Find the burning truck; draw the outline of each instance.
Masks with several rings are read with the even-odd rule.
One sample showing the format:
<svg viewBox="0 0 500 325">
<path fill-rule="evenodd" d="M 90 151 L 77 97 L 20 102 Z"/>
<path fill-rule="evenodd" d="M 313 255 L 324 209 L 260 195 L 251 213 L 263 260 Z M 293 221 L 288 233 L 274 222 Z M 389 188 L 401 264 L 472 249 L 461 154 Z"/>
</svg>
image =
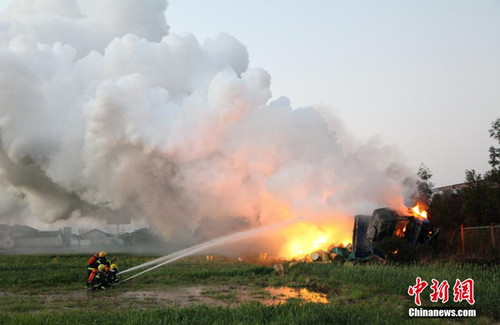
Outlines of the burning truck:
<svg viewBox="0 0 500 325">
<path fill-rule="evenodd" d="M 352 244 L 347 247 L 335 247 L 330 250 L 332 254 L 338 256 L 344 261 L 366 261 L 374 258 L 386 258 L 385 254 L 381 251 L 377 249 L 377 244 L 386 238 L 392 237 L 403 238 L 409 245 L 424 244 L 428 244 L 433 245 L 436 237 L 439 231 L 434 229 L 428 219 L 426 211 L 421 209 L 419 204 L 409 210 L 412 215 L 404 216 L 400 216 L 394 210 L 387 208 L 382 208 L 374 210 L 372 215 L 355 215 Z M 397 249 L 391 253 L 397 255 Z"/>
</svg>

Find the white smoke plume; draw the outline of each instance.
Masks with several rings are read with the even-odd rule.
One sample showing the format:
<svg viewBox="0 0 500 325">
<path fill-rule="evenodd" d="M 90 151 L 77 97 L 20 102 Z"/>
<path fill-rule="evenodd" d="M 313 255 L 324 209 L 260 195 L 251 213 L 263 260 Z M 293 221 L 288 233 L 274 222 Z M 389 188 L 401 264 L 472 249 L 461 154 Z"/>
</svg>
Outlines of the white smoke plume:
<svg viewBox="0 0 500 325">
<path fill-rule="evenodd" d="M 1 215 L 10 215 L 22 206 L 47 223 L 69 218 L 88 217 L 102 218 L 111 213 L 128 215 L 134 218 L 145 218 L 168 239 L 185 240 L 192 235 L 204 237 L 302 215 L 330 221 L 383 206 L 399 207 L 402 203 L 403 182 L 409 172 L 401 165 L 398 151 L 373 140 L 362 142 L 349 135 L 340 121 L 317 108 L 293 108 L 286 97 L 271 101 L 270 75 L 262 69 L 249 67 L 249 56 L 245 46 L 226 33 L 200 44 L 191 33 L 170 34 L 164 15 L 167 5 L 166 0 L 17 0 L 5 11 L 0 13 L 0 183 L 2 190 L 0 201 L 6 203 Z"/>
</svg>

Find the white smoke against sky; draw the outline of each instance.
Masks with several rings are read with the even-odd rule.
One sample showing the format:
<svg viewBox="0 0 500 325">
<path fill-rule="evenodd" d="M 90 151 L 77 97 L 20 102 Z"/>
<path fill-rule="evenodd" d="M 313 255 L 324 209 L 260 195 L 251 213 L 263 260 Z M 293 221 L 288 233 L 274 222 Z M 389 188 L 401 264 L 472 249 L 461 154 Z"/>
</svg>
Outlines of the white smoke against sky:
<svg viewBox="0 0 500 325">
<path fill-rule="evenodd" d="M 383 206 L 401 207 L 403 183 L 409 173 L 401 163 L 398 151 L 374 140 L 360 141 L 348 134 L 340 121 L 321 108 L 293 108 L 287 97 L 271 100 L 269 73 L 259 68 L 248 68 L 249 56 L 245 46 L 227 33 L 201 43 L 190 33 L 170 34 L 164 15 L 167 5 L 166 0 L 17 0 L 0 15 L 0 177 L 2 214 L 11 216 L 16 209 L 25 208 L 45 222 L 82 217 L 104 218 L 109 213 L 127 214 L 133 218 L 146 218 L 167 239 L 185 240 L 193 234 L 206 237 L 240 228 L 267 224 L 294 216 L 303 215 L 332 220 Z"/>
</svg>

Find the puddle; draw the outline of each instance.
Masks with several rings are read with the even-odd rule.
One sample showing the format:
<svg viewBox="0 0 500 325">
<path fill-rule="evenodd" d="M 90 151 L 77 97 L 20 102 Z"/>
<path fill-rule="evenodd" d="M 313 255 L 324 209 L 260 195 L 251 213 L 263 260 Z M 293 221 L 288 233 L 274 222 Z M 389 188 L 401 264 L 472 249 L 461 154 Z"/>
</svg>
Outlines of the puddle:
<svg viewBox="0 0 500 325">
<path fill-rule="evenodd" d="M 264 289 L 266 289 L 273 297 L 277 297 L 279 301 L 285 303 L 287 299 L 302 299 L 304 302 L 328 304 L 329 301 L 325 294 L 314 292 L 304 288 L 296 289 L 298 288 L 282 287 L 275 288 L 273 287 L 268 287 Z"/>
<path fill-rule="evenodd" d="M 259 288 L 242 286 L 201 286 L 197 287 L 186 287 L 170 288 L 160 291 L 156 290 L 148 291 L 130 291 L 119 293 L 120 298 L 127 298 L 142 301 L 150 301 L 155 300 L 165 303 L 178 304 L 182 306 L 197 304 L 205 304 L 213 306 L 234 305 L 249 301 L 256 301 L 266 305 L 284 304 L 289 299 L 298 299 L 308 303 L 317 303 L 328 304 L 329 301 L 325 294 L 314 292 L 304 288 L 299 289 L 287 287 L 280 287 L 276 288 L 272 287 Z"/>
<path fill-rule="evenodd" d="M 225 285 L 215 285 L 211 286 L 191 286 L 167 287 L 161 290 L 129 290 L 125 291 L 120 288 L 108 290 L 101 292 L 81 291 L 62 293 L 46 293 L 37 295 L 38 298 L 44 301 L 56 303 L 65 302 L 71 302 L 84 305 L 95 298 L 114 301 L 121 307 L 128 308 L 132 305 L 142 308 L 146 308 L 162 306 L 170 306 L 174 305 L 183 307 L 187 306 L 204 304 L 210 306 L 235 306 L 244 302 L 255 301 L 267 305 L 286 304 L 288 299 L 299 299 L 305 303 L 317 303 L 328 304 L 329 302 L 325 294 L 314 292 L 304 288 L 299 289 L 287 287 L 262 287 L 235 285 L 223 286 Z M 0 297 L 4 294 L 8 295 L 8 293 L 0 292 Z"/>
</svg>

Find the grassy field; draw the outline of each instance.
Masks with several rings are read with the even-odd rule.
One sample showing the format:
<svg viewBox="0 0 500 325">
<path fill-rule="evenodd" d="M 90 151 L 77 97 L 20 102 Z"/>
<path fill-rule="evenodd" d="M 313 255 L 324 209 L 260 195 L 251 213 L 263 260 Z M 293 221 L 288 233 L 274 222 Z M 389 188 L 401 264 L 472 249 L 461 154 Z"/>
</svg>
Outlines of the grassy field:
<svg viewBox="0 0 500 325">
<path fill-rule="evenodd" d="M 475 265 L 452 263 L 401 266 L 395 265 L 356 265 L 352 266 L 314 263 L 301 263 L 290 267 L 285 263 L 285 276 L 274 273 L 272 265 L 245 263 L 222 257 L 210 262 L 201 257 L 193 257 L 181 260 L 140 276 L 133 280 L 105 291 L 91 292 L 84 291 L 86 274 L 85 266 L 88 256 L 31 256 L 0 256 L 0 323 L 53 324 L 99 324 L 111 322 L 118 324 L 258 324 L 265 323 L 288 324 L 333 324 L 452 323 L 456 323 L 458 319 L 409 319 L 408 308 L 415 307 L 412 297 L 407 294 L 408 286 L 416 284 L 414 279 L 418 276 L 430 283 L 431 279 L 446 280 L 453 286 L 455 279 L 475 279 L 474 291 L 476 302 L 474 306 L 453 302 L 453 291 L 450 287 L 450 301 L 445 304 L 429 302 L 430 287 L 422 295 L 423 307 L 434 307 L 476 309 L 478 317 L 458 320 L 462 322 L 483 324 L 498 323 L 500 319 L 500 266 Z M 268 304 L 274 298 L 267 288 L 284 286 L 294 288 L 306 288 L 328 298 L 329 303 L 311 303 L 296 297 L 288 299 L 286 303 Z M 118 263 L 122 270 L 155 258 L 153 257 L 117 255 Z"/>
</svg>

